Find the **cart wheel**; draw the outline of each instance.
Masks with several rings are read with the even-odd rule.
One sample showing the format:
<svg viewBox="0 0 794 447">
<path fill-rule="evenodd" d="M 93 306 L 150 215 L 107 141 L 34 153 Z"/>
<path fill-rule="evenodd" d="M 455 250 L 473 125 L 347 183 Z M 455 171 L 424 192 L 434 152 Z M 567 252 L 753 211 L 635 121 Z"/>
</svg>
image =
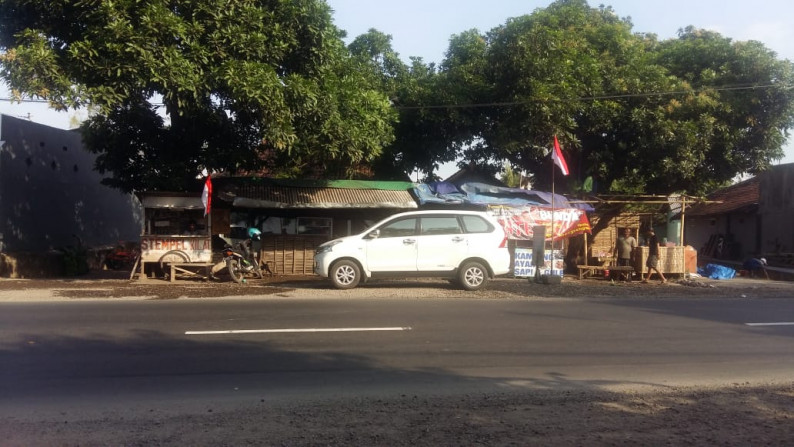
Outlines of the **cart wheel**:
<svg viewBox="0 0 794 447">
<path fill-rule="evenodd" d="M 159 263 L 161 269 L 166 279 L 170 280 L 170 263 L 179 263 L 190 262 L 189 256 L 184 251 L 178 250 L 170 250 L 161 256 Z"/>
</svg>

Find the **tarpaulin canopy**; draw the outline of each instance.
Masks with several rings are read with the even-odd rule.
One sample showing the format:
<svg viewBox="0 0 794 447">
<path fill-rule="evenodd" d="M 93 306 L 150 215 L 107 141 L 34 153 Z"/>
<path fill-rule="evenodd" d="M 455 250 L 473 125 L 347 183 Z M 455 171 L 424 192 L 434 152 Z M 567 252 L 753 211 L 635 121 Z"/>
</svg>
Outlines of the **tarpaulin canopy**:
<svg viewBox="0 0 794 447">
<path fill-rule="evenodd" d="M 475 182 L 463 183 L 459 187 L 447 182 L 435 182 L 435 183 L 415 185 L 413 191 L 420 205 L 474 205 L 488 209 L 503 226 L 509 239 L 520 240 L 534 240 L 533 227 L 541 225 L 546 227 L 546 239 L 558 240 L 585 233 L 592 233 L 586 211 L 593 211 L 593 207 L 585 203 L 571 204 L 565 196 L 548 192 L 496 186 Z"/>
<path fill-rule="evenodd" d="M 575 208 L 590 211 L 594 210 L 591 205 L 584 203 L 571 204 L 565 196 L 548 192 L 496 186 L 473 182 L 463 183 L 458 187 L 450 182 L 435 182 L 427 184 L 419 184 L 414 186 L 413 191 L 420 205 L 433 204 L 494 206 L 501 205 L 520 207 L 531 205 L 559 208 Z"/>
</svg>

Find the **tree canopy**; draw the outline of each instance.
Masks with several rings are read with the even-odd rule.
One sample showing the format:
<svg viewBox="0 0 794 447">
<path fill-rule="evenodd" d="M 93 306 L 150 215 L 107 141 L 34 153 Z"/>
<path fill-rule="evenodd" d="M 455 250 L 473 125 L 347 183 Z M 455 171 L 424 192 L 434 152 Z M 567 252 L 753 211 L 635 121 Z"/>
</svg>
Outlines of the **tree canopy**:
<svg viewBox="0 0 794 447">
<path fill-rule="evenodd" d="M 92 106 L 99 112 L 82 126 L 87 147 L 98 154 L 97 169 L 111 174 L 106 183 L 124 190 L 181 188 L 203 169 L 235 173 L 264 171 L 272 175 L 296 176 L 318 174 L 346 178 L 367 167 L 394 138 L 393 125 L 396 115 L 380 86 L 371 84 L 351 58 L 342 40 L 343 33 L 333 25 L 329 7 L 321 0 L 250 0 L 230 2 L 210 0 L 173 1 L 151 0 L 86 1 L 2 0 L 0 7 L 0 71 L 16 95 L 43 97 L 58 109 Z"/>
<path fill-rule="evenodd" d="M 99 112 L 82 127 L 87 147 L 98 154 L 97 169 L 110 174 L 107 183 L 123 189 L 171 189 L 187 183 L 203 168 L 233 173 L 258 172 L 281 176 L 402 178 L 418 169 L 432 180 L 440 164 L 458 159 L 497 174 L 506 164 L 516 171 L 531 173 L 536 186 L 548 185 L 553 168 L 549 155 L 552 138 L 558 136 L 571 173 L 559 186 L 572 192 L 593 187 L 598 193 L 702 193 L 741 174 L 759 172 L 780 157 L 794 121 L 794 66 L 759 43 L 735 41 L 718 33 L 687 27 L 669 41 L 634 31 L 632 23 L 609 7 L 590 8 L 586 0 L 560 0 L 484 32 L 468 29 L 452 36 L 444 59 L 438 66 L 413 57 L 405 64 L 391 46 L 391 36 L 373 29 L 344 46 L 344 33 L 333 25 L 329 9 L 323 0 L 166 1 L 160 0 L 0 0 L 0 73 L 16 94 L 46 98 L 57 108 L 93 107 Z"/>
<path fill-rule="evenodd" d="M 701 192 L 743 173 L 756 173 L 783 156 L 782 149 L 794 119 L 792 62 L 779 59 L 759 42 L 735 42 L 716 33 L 689 28 L 681 30 L 678 38 L 659 42 L 655 36 L 633 32 L 630 20 L 619 18 L 610 7 L 590 8 L 585 0 L 559 0 L 526 16 L 516 17 L 482 35 L 474 29 L 454 36 L 438 74 L 441 92 L 449 92 L 446 125 L 466 131 L 450 135 L 450 146 L 460 148 L 464 159 L 498 172 L 505 161 L 518 170 L 533 172 L 537 184 L 548 184 L 552 166 L 549 155 L 552 137 L 558 135 L 571 172 L 567 187 L 570 192 L 593 180 L 600 192 L 642 193 Z"/>
</svg>

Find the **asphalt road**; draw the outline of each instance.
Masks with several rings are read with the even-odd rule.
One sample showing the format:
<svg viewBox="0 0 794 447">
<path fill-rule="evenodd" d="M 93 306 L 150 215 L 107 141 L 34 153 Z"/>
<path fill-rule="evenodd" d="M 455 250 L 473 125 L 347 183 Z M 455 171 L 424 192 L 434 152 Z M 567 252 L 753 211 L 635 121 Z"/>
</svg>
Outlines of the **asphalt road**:
<svg viewBox="0 0 794 447">
<path fill-rule="evenodd" d="M 308 400 L 322 397 L 389 396 L 411 393 L 457 394 L 465 392 L 540 389 L 604 390 L 649 387 L 790 381 L 794 365 L 794 309 L 790 299 L 668 300 L 585 299 L 484 301 L 462 298 L 425 300 L 383 299 L 294 299 L 290 298 L 154 301 L 0 303 L 0 417 L 35 420 L 68 409 L 80 408 L 85 414 L 115 410 L 144 411 L 154 403 L 177 413 L 200 411 L 210 401 L 217 409 L 257 401 Z"/>
</svg>

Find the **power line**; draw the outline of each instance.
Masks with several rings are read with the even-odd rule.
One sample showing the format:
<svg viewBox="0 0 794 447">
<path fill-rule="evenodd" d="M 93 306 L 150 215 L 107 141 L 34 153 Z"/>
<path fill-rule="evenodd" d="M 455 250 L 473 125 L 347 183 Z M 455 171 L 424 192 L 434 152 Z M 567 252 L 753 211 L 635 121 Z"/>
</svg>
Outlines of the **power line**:
<svg viewBox="0 0 794 447">
<path fill-rule="evenodd" d="M 759 85 L 743 85 L 719 87 L 694 89 L 692 90 L 676 90 L 672 91 L 605 95 L 587 96 L 568 98 L 552 98 L 543 100 L 538 99 L 519 101 L 480 103 L 451 104 L 409 106 L 397 106 L 394 108 L 403 110 L 420 109 L 481 108 L 486 107 L 507 107 L 532 103 L 541 102 L 588 101 L 639 98 L 644 98 L 658 96 L 670 96 L 692 94 L 707 91 L 736 91 L 775 88 L 792 89 L 794 86 L 790 85 L 782 86 L 778 84 L 763 84 Z M 16 99 L 2 96 L 1 101 L 24 103 L 49 103 L 49 100 L 39 99 Z M 162 106 L 165 104 L 159 103 L 151 103 L 155 106 Z"/>
<path fill-rule="evenodd" d="M 662 92 L 635 93 L 629 94 L 603 95 L 585 97 L 563 98 L 541 100 L 537 99 L 521 101 L 485 103 L 456 104 L 438 105 L 412 106 L 398 106 L 395 108 L 404 110 L 419 109 L 465 108 L 502 107 L 506 107 L 539 102 L 588 101 L 650 97 L 657 96 L 669 96 L 690 94 L 708 91 L 732 91 L 762 89 L 777 87 L 781 87 L 785 89 L 792 89 L 794 86 L 789 85 L 783 86 L 776 84 L 764 84 L 762 85 L 745 85 L 707 88 L 703 88 L 691 90 L 682 90 Z"/>
</svg>

